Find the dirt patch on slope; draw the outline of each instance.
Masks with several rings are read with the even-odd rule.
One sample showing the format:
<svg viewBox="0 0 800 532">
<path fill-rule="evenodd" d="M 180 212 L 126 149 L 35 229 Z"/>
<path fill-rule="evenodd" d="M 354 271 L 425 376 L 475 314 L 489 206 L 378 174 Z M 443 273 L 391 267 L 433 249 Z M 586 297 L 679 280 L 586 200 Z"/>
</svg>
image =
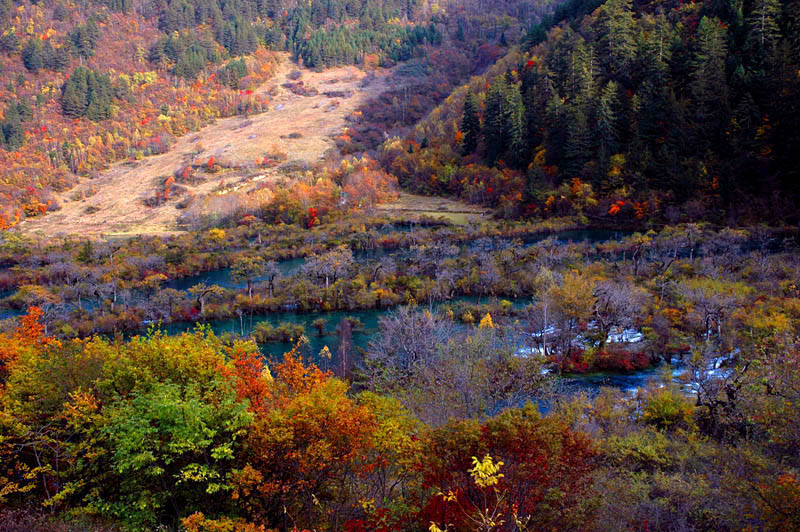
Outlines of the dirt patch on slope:
<svg viewBox="0 0 800 532">
<path fill-rule="evenodd" d="M 118 163 L 94 179 L 83 178 L 78 186 L 58 197 L 63 209 L 45 216 L 24 221 L 19 228 L 26 233 L 42 233 L 47 236 L 62 234 L 124 235 L 145 234 L 168 234 L 179 230 L 177 220 L 182 212 L 174 200 L 149 208 L 144 203 L 156 193 L 164 180 L 185 165 L 215 158 L 231 169 L 211 176 L 201 183 L 184 185 L 187 194 L 197 197 L 213 194 L 223 194 L 253 186 L 275 176 L 276 169 L 261 169 L 256 163 L 271 153 L 284 153 L 288 161 L 314 163 L 335 145 L 333 139 L 346 124 L 345 118 L 368 100 L 390 88 L 391 79 L 389 70 L 378 71 L 370 76 L 354 67 L 341 67 L 315 72 L 292 65 L 286 54 L 274 77 L 257 90 L 271 95 L 270 110 L 262 114 L 221 119 L 214 124 L 180 138 L 169 152 L 139 161 Z M 303 87 L 317 89 L 316 94 L 300 95 L 283 86 L 296 77 L 295 69 L 302 72 Z M 341 94 L 347 97 L 331 98 L 322 92 Z"/>
<path fill-rule="evenodd" d="M 411 220 L 423 218 L 439 219 L 459 225 L 463 225 L 480 222 L 490 216 L 490 211 L 479 206 L 471 205 L 455 200 L 433 196 L 423 196 L 406 193 L 401 193 L 396 201 L 376 207 L 376 211 L 387 215 L 400 217 Z"/>
</svg>

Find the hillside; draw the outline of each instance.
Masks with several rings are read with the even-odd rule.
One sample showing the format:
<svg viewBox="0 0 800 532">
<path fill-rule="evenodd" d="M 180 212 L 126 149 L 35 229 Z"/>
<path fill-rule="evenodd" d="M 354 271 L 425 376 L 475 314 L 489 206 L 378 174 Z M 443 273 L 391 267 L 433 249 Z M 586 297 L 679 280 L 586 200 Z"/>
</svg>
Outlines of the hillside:
<svg viewBox="0 0 800 532">
<path fill-rule="evenodd" d="M 586 214 L 597 223 L 659 223 L 708 219 L 721 224 L 762 221 L 794 223 L 798 220 L 795 153 L 800 145 L 796 124 L 800 123 L 800 57 L 797 40 L 799 19 L 798 2 L 746 1 L 738 8 L 719 2 L 637 2 L 613 0 L 596 9 L 597 2 L 571 1 L 561 11 L 578 15 L 550 29 L 544 24 L 532 29 L 524 43 L 484 74 L 456 91 L 401 144 L 389 144 L 384 165 L 409 189 L 432 194 L 452 194 L 495 207 L 506 216 L 547 216 L 572 213 Z"/>
<path fill-rule="evenodd" d="M 230 201 L 250 204 L 269 201 L 272 196 L 271 188 L 277 180 L 292 179 L 282 169 L 289 165 L 309 167 L 336 146 L 334 140 L 348 123 L 345 119 L 371 98 L 377 97 L 391 85 L 393 89 L 403 88 L 402 81 L 387 71 L 372 72 L 370 76 L 353 67 L 337 67 L 315 72 L 292 65 L 283 53 L 270 81 L 254 90 L 254 95 L 270 99 L 269 110 L 259 114 L 222 119 L 178 140 L 166 153 L 146 158 L 140 161 L 118 163 L 93 178 L 83 178 L 72 190 L 54 196 L 62 209 L 49 215 L 22 222 L 24 232 L 40 232 L 46 235 L 60 234 L 164 234 L 178 229 L 177 220 L 185 214 L 189 203 L 197 205 L 210 202 L 209 210 L 219 208 L 228 194 L 236 195 Z M 299 81 L 308 95 L 296 94 L 285 86 Z M 164 181 L 177 175 L 177 181 L 165 195 Z M 188 167 L 193 172 L 192 180 L 183 179 L 182 172 Z"/>
<path fill-rule="evenodd" d="M 132 3 L 126 0 L 75 4 L 69 0 L 50 0 L 36 3 L 4 1 L 0 7 L 0 191 L 0 228 L 60 209 L 67 190 L 117 163 L 165 153 L 179 138 L 221 118 L 258 113 L 270 107 L 270 96 L 259 89 L 274 73 L 277 52 L 287 51 L 293 60 L 314 69 L 353 64 L 366 71 L 431 56 L 438 50 L 446 50 L 446 62 L 462 62 L 468 72 L 487 65 L 502 53 L 504 44 L 518 42 L 529 26 L 553 9 L 553 0 L 531 0 L 495 3 L 488 9 L 478 3 L 432 4 L 422 0 L 373 3 L 368 1 L 296 3 L 292 0 L 188 3 L 182 0 Z M 461 67 L 434 73 L 430 78 L 458 76 L 425 92 L 426 110 L 445 96 L 453 84 L 464 81 Z M 407 126 L 421 114 L 404 113 L 402 117 Z"/>
</svg>

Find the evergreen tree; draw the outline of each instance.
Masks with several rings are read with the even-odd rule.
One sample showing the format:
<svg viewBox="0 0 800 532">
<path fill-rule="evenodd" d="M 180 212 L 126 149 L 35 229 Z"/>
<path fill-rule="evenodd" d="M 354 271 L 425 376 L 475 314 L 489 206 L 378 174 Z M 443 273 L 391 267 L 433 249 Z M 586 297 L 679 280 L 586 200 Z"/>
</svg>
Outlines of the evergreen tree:
<svg viewBox="0 0 800 532">
<path fill-rule="evenodd" d="M 748 57 L 753 64 L 752 68 L 762 75 L 764 70 L 773 59 L 776 51 L 777 45 L 781 37 L 781 31 L 778 23 L 781 13 L 781 6 L 779 0 L 755 0 L 752 11 L 747 18 L 747 26 L 748 32 L 747 41 L 749 52 Z"/>
<path fill-rule="evenodd" d="M 107 118 L 107 104 L 101 96 L 94 91 L 89 93 L 87 100 L 89 101 L 86 112 L 86 117 L 93 121 L 100 121 Z"/>
<path fill-rule="evenodd" d="M 0 123 L 0 129 L 2 132 L 0 139 L 5 148 L 9 150 L 15 150 L 22 146 L 25 140 L 24 131 L 21 123 L 22 119 L 18 110 L 18 106 L 12 103 L 7 106 L 3 119 Z"/>
<path fill-rule="evenodd" d="M 725 62 L 727 51 L 725 37 L 726 31 L 721 25 L 718 19 L 703 17 L 698 25 L 697 34 L 697 48 L 692 62 L 693 70 L 690 88 L 694 101 L 695 120 L 697 125 L 698 137 L 696 141 L 701 148 L 707 147 L 714 136 L 719 135 L 728 112 L 728 91 L 725 67 Z"/>
<path fill-rule="evenodd" d="M 488 161 L 493 164 L 499 159 L 505 150 L 506 132 L 505 106 L 507 85 L 503 76 L 497 76 L 492 83 L 486 97 L 486 104 L 484 124 L 483 128 Z"/>
<path fill-rule="evenodd" d="M 65 21 L 69 16 L 69 12 L 62 2 L 60 2 L 55 5 L 53 12 L 53 19 L 59 21 Z"/>
<path fill-rule="evenodd" d="M 455 39 L 458 41 L 463 42 L 466 40 L 464 27 L 463 23 L 459 22 L 457 30 L 455 35 Z"/>
<path fill-rule="evenodd" d="M 584 112 L 581 108 L 573 109 L 571 118 L 569 123 L 567 135 L 567 143 L 565 149 L 565 153 L 567 165 L 566 169 L 570 177 L 576 177 L 581 175 L 584 165 L 591 159 L 591 137 L 588 124 L 588 120 Z"/>
<path fill-rule="evenodd" d="M 506 128 L 508 161 L 512 166 L 521 166 L 526 156 L 525 121 L 525 111 L 521 94 L 519 88 L 516 84 L 508 84 L 506 94 Z"/>
<path fill-rule="evenodd" d="M 16 33 L 12 28 L 11 30 L 0 32 L 0 52 L 7 53 L 12 53 L 17 51 L 19 47 L 19 39 Z"/>
<path fill-rule="evenodd" d="M 474 95 L 470 89 L 466 95 L 464 105 L 463 116 L 461 126 L 461 130 L 463 134 L 462 153 L 465 155 L 473 153 L 477 147 L 480 135 L 480 121 Z"/>
<path fill-rule="evenodd" d="M 110 79 L 107 75 L 101 75 L 82 67 L 77 67 L 62 87 L 61 104 L 63 114 L 68 117 L 75 118 L 86 116 L 94 121 L 104 120 L 110 117 L 113 94 L 113 89 Z"/>
<path fill-rule="evenodd" d="M 31 37 L 28 41 L 22 51 L 22 57 L 25 68 L 30 71 L 36 73 L 44 66 L 44 57 L 42 40 L 37 37 Z"/>
<path fill-rule="evenodd" d="M 601 94 L 597 111 L 597 136 L 600 147 L 606 154 L 610 155 L 616 152 L 618 148 L 617 115 L 617 110 L 619 106 L 618 95 L 618 85 L 613 81 L 609 81 L 603 89 Z"/>
<path fill-rule="evenodd" d="M 99 28 L 92 17 L 86 24 L 76 26 L 69 34 L 70 41 L 74 52 L 78 55 L 84 58 L 92 57 L 95 47 L 100 35 Z"/>
<path fill-rule="evenodd" d="M 544 140 L 544 144 L 547 156 L 547 163 L 561 166 L 566 156 L 565 152 L 567 143 L 569 120 L 569 111 L 563 100 L 554 91 L 547 104 L 545 110 L 546 122 L 549 126 L 545 129 Z"/>
<path fill-rule="evenodd" d="M 598 30 L 601 49 L 601 58 L 607 66 L 610 75 L 628 84 L 630 80 L 636 55 L 636 47 L 635 23 L 632 10 L 632 0 L 609 0 L 603 7 L 596 23 Z"/>
<path fill-rule="evenodd" d="M 61 97 L 61 106 L 63 114 L 70 118 L 77 118 L 83 116 L 88 105 L 83 94 L 81 94 L 79 84 L 66 82 Z"/>
<path fill-rule="evenodd" d="M 22 98 L 16 105 L 16 112 L 20 119 L 20 121 L 30 121 L 33 117 L 33 111 L 29 102 L 26 98 Z M 9 106 L 10 108 L 13 104 Z"/>
</svg>

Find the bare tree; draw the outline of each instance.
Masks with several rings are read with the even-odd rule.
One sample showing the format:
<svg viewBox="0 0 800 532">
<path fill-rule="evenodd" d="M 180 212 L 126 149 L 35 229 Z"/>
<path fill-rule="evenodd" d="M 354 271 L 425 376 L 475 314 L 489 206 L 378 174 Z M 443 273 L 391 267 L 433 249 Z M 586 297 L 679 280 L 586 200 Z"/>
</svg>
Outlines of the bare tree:
<svg viewBox="0 0 800 532">
<path fill-rule="evenodd" d="M 380 388 L 396 378 L 401 379 L 411 374 L 416 366 L 430 364 L 435 359 L 437 346 L 446 342 L 455 332 L 454 324 L 448 319 L 438 314 L 422 312 L 411 306 L 406 306 L 398 309 L 381 318 L 379 322 L 380 334 L 370 342 L 366 355 L 366 368 L 372 383 L 376 388 Z"/>
<path fill-rule="evenodd" d="M 205 312 L 205 305 L 208 299 L 211 297 L 220 295 L 224 293 L 224 289 L 217 285 L 208 286 L 204 283 L 199 283 L 199 284 L 192 286 L 188 291 L 191 295 L 195 297 L 199 308 L 200 315 L 203 316 Z"/>
<path fill-rule="evenodd" d="M 517 405 L 526 399 L 537 397 L 546 390 L 549 379 L 542 370 L 542 362 L 539 358 L 517 356 L 518 341 L 502 330 L 492 328 L 474 329 L 459 333 L 456 327 L 447 317 L 411 308 L 403 308 L 382 319 L 380 323 L 381 333 L 370 344 L 364 359 L 369 388 L 394 395 L 423 421 L 436 425 L 444 423 L 453 418 L 478 418 L 495 414 L 504 407 Z"/>
<path fill-rule="evenodd" d="M 354 264 L 352 252 L 348 247 L 343 245 L 328 252 L 320 255 L 315 254 L 308 257 L 302 269 L 307 275 L 313 279 L 324 279 L 326 291 L 331 283 L 335 284 L 338 279 L 348 274 L 351 270 Z"/>
<path fill-rule="evenodd" d="M 274 293 L 275 280 L 281 277 L 281 272 L 278 265 L 276 261 L 272 260 L 265 263 L 263 276 L 264 275 L 268 283 L 269 297 L 272 298 Z"/>
<path fill-rule="evenodd" d="M 634 319 L 644 306 L 649 298 L 649 293 L 630 282 L 619 283 L 612 281 L 602 281 L 597 284 L 593 293 L 595 300 L 593 312 L 599 333 L 601 348 L 605 345 L 610 331 L 615 327 L 622 329 L 629 328 L 634 325 Z"/>
</svg>

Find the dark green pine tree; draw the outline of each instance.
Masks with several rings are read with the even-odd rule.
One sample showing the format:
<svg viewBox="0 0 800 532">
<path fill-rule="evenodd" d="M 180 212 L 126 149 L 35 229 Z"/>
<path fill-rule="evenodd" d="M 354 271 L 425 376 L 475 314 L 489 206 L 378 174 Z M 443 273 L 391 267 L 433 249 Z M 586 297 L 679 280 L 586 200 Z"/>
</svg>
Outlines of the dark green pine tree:
<svg viewBox="0 0 800 532">
<path fill-rule="evenodd" d="M 9 53 L 16 52 L 19 47 L 19 41 L 18 37 L 14 31 L 9 31 L 0 33 L 0 52 Z"/>
<path fill-rule="evenodd" d="M 24 130 L 21 124 L 21 118 L 18 110 L 18 106 L 12 103 L 8 105 L 2 122 L 0 122 L 0 129 L 2 129 L 2 134 L 0 138 L 7 149 L 11 150 L 15 150 L 22 146 L 25 139 L 24 134 Z"/>
<path fill-rule="evenodd" d="M 582 173 L 585 164 L 589 161 L 591 154 L 591 138 L 587 118 L 584 112 L 581 108 L 577 108 L 572 113 L 568 127 L 567 138 L 567 143 L 565 149 L 565 153 L 567 165 L 566 169 L 570 177 L 579 177 Z"/>
<path fill-rule="evenodd" d="M 19 117 L 21 121 L 30 121 L 33 117 L 33 110 L 28 99 L 23 97 L 16 105 L 16 110 Z"/>
<path fill-rule="evenodd" d="M 476 150 L 479 140 L 481 132 L 481 126 L 474 95 L 470 89 L 466 95 L 464 105 L 463 116 L 461 124 L 461 130 L 463 135 L 462 150 L 462 154 L 467 155 L 472 153 Z"/>
<path fill-rule="evenodd" d="M 486 97 L 486 104 L 484 124 L 483 129 L 488 161 L 493 164 L 499 159 L 505 150 L 506 122 L 505 118 L 506 108 L 505 110 L 507 85 L 503 76 L 497 76 L 492 83 Z"/>
<path fill-rule="evenodd" d="M 41 39 L 34 37 L 29 39 L 22 51 L 22 58 L 25 68 L 30 71 L 36 73 L 44 66 L 44 60 L 43 45 Z"/>
<path fill-rule="evenodd" d="M 781 38 L 781 30 L 779 24 L 781 13 L 781 3 L 777 0 L 757 0 L 753 3 L 752 10 L 746 21 L 748 33 L 747 38 L 747 47 L 748 51 L 747 58 L 751 64 L 751 69 L 760 77 L 766 76 L 766 71 L 772 70 L 770 65 L 774 65 L 777 46 Z"/>
<path fill-rule="evenodd" d="M 637 51 L 636 34 L 636 25 L 633 17 L 632 0 L 610 0 L 602 7 L 594 25 L 598 35 L 598 48 L 599 58 L 604 68 L 613 77 L 627 84 L 630 80 Z"/>
<path fill-rule="evenodd" d="M 609 155 L 616 153 L 618 146 L 617 111 L 619 107 L 618 93 L 618 85 L 613 81 L 609 81 L 601 92 L 599 103 L 597 110 L 597 139 L 602 150 Z"/>
<path fill-rule="evenodd" d="M 72 74 L 62 87 L 61 102 L 62 111 L 64 115 L 70 118 L 77 118 L 85 115 L 88 105 L 88 95 L 89 91 L 87 79 L 89 74 L 88 70 L 82 67 L 77 67 Z"/>
<path fill-rule="evenodd" d="M 55 70 L 54 60 L 55 56 L 55 51 L 52 46 L 50 39 L 44 41 L 42 49 L 42 57 L 43 67 L 46 68 Z"/>
<path fill-rule="evenodd" d="M 524 163 L 526 148 L 526 136 L 525 110 L 521 93 L 517 84 L 508 84 L 506 92 L 506 103 L 505 124 L 507 143 L 507 159 L 509 163 L 514 166 L 520 166 Z"/>
<path fill-rule="evenodd" d="M 108 102 L 95 91 L 91 91 L 88 96 L 89 103 L 87 107 L 86 114 L 87 118 L 95 122 L 103 120 L 107 118 Z"/>
<path fill-rule="evenodd" d="M 458 41 L 463 42 L 466 40 L 465 32 L 463 23 L 459 23 L 458 26 L 457 31 L 455 35 L 455 39 Z"/>
<path fill-rule="evenodd" d="M 726 58 L 727 54 L 726 31 L 716 18 L 703 17 L 698 25 L 697 34 L 697 50 L 692 62 L 693 70 L 690 90 L 694 100 L 695 119 L 697 134 L 696 142 L 699 149 L 705 150 L 722 131 L 729 107 L 726 73 Z"/>
<path fill-rule="evenodd" d="M 787 43 L 786 44 L 789 51 L 788 56 L 788 62 L 796 65 L 800 64 L 800 0 L 791 0 L 784 3 L 783 10 L 786 29 L 785 34 Z"/>
<path fill-rule="evenodd" d="M 273 20 L 272 25 L 266 30 L 265 37 L 265 43 L 270 49 L 275 50 L 281 50 L 283 47 L 283 40 L 284 42 L 283 34 L 281 30 L 277 20 Z"/>
<path fill-rule="evenodd" d="M 61 98 L 61 105 L 63 114 L 70 118 L 77 118 L 84 115 L 86 108 L 85 99 L 80 93 L 78 87 L 74 84 L 67 84 Z"/>
</svg>

